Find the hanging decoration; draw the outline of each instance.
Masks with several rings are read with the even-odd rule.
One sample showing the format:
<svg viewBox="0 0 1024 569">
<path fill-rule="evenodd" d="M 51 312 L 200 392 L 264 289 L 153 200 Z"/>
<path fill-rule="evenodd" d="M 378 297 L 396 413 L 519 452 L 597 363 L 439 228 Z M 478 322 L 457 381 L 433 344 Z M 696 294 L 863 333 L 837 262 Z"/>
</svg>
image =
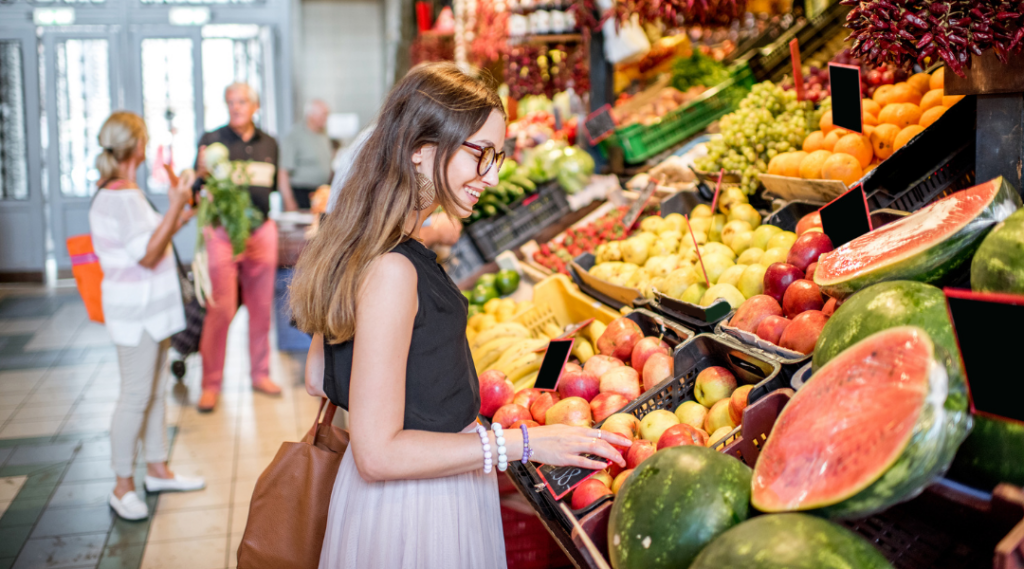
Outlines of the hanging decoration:
<svg viewBox="0 0 1024 569">
<path fill-rule="evenodd" d="M 633 15 L 638 15 L 640 25 L 651 23 L 664 23 L 667 27 L 688 26 L 726 26 L 742 16 L 746 11 L 747 0 L 618 0 L 613 9 L 617 20 L 620 24 L 628 22 Z"/>
<path fill-rule="evenodd" d="M 469 63 L 477 67 L 483 68 L 494 62 L 499 61 L 508 51 L 507 43 L 509 14 L 505 0 L 463 0 L 475 4 L 475 32 L 473 36 L 466 38 L 469 43 L 468 57 Z"/>
</svg>

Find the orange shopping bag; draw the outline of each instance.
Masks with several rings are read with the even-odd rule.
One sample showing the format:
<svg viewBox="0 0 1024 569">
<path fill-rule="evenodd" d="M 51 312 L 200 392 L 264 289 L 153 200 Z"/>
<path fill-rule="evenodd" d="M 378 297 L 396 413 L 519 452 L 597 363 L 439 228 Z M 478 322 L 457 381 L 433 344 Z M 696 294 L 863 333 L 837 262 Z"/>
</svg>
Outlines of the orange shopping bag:
<svg viewBox="0 0 1024 569">
<path fill-rule="evenodd" d="M 104 323 L 102 304 L 101 284 L 103 279 L 103 273 L 98 258 L 95 254 L 90 233 L 71 237 L 65 240 L 72 264 L 72 270 L 78 289 L 86 308 L 89 319 L 99 323 Z"/>
</svg>

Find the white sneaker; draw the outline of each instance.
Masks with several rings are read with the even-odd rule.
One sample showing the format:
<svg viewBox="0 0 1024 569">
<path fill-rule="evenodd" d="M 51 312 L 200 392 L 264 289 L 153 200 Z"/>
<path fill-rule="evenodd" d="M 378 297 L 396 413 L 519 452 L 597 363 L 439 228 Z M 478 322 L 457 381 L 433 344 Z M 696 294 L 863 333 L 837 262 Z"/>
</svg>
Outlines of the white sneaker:
<svg viewBox="0 0 1024 569">
<path fill-rule="evenodd" d="M 127 493 L 119 499 L 116 496 L 112 491 L 109 497 L 109 506 L 122 518 L 128 520 L 139 520 L 147 518 L 149 515 L 148 507 L 144 501 L 140 499 L 136 492 L 132 491 Z"/>
<path fill-rule="evenodd" d="M 153 477 L 147 475 L 145 478 L 145 487 L 148 492 L 181 491 L 193 491 L 205 488 L 205 479 L 198 477 L 190 477 L 179 475 L 169 479 Z"/>
</svg>

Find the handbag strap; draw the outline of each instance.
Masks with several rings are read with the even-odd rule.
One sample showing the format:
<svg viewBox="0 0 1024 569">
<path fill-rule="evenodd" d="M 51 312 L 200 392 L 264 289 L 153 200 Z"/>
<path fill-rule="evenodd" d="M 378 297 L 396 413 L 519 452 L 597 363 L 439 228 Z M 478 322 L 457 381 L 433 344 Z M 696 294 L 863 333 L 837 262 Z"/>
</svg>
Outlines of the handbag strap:
<svg viewBox="0 0 1024 569">
<path fill-rule="evenodd" d="M 315 432 L 319 424 L 325 424 L 330 425 L 332 422 L 337 409 L 336 405 L 330 402 L 328 398 L 322 396 L 319 408 L 312 427 Z M 321 423 L 320 418 L 321 414 L 323 414 L 323 420 Z M 325 405 L 327 409 L 325 413 L 324 411 Z"/>
</svg>

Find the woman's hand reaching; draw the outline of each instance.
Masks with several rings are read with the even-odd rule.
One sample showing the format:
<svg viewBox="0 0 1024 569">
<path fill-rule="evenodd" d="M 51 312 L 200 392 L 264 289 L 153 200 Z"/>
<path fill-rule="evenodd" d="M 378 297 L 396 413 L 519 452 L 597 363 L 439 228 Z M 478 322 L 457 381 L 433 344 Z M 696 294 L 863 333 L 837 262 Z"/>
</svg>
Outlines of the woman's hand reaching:
<svg viewBox="0 0 1024 569">
<path fill-rule="evenodd" d="M 603 469 L 606 465 L 598 461 L 586 458 L 582 454 L 592 454 L 613 462 L 624 468 L 626 464 L 622 454 L 611 445 L 626 447 L 631 445 L 631 441 L 617 434 L 593 428 L 576 427 L 564 425 L 550 425 L 528 429 L 530 447 L 534 451 L 531 460 L 544 464 L 559 466 L 574 466 L 590 469 Z"/>
</svg>

